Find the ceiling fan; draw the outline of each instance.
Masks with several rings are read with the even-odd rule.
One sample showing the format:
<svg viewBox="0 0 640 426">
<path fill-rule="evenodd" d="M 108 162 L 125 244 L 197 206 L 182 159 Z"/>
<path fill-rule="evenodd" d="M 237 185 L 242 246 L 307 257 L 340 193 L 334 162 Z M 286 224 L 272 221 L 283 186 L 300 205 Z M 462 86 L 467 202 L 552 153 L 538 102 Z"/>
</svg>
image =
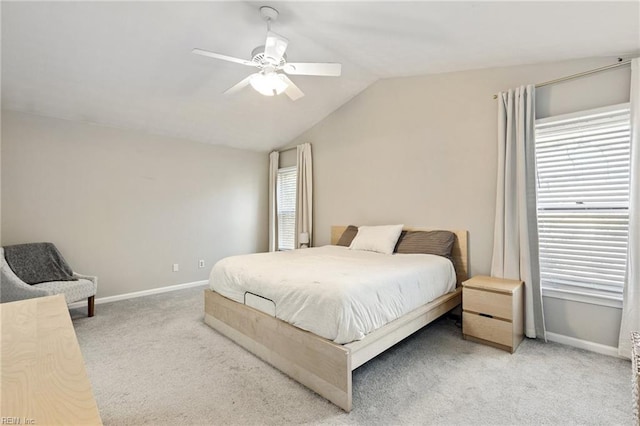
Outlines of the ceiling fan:
<svg viewBox="0 0 640 426">
<path fill-rule="evenodd" d="M 257 68 L 260 70 L 250 75 L 223 93 L 232 95 L 250 84 L 257 91 L 266 96 L 278 95 L 284 92 L 290 99 L 294 101 L 304 96 L 303 92 L 290 80 L 286 74 L 293 75 L 326 76 L 341 76 L 341 63 L 295 63 L 287 62 L 286 50 L 288 45 L 288 39 L 271 31 L 271 22 L 276 20 L 279 14 L 277 10 L 268 6 L 262 6 L 259 11 L 267 23 L 267 35 L 265 45 L 255 48 L 252 52 L 250 60 L 241 59 L 196 48 L 192 50 L 193 53 Z"/>
</svg>

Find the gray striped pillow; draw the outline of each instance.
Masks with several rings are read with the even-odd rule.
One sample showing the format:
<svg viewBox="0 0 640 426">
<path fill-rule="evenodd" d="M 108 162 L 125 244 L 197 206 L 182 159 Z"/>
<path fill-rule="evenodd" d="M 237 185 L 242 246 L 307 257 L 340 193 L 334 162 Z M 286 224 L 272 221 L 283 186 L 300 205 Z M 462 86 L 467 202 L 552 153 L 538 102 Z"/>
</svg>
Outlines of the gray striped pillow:
<svg viewBox="0 0 640 426">
<path fill-rule="evenodd" d="M 455 240 L 455 234 L 449 231 L 439 230 L 434 231 L 403 231 L 396 246 L 396 252 L 403 254 L 415 254 L 415 253 L 439 255 L 451 259 L 452 248 Z"/>
<path fill-rule="evenodd" d="M 345 230 L 338 241 L 336 245 L 341 246 L 349 247 L 350 246 L 353 239 L 354 239 L 358 232 L 358 227 L 351 225 L 349 225 Z"/>
</svg>

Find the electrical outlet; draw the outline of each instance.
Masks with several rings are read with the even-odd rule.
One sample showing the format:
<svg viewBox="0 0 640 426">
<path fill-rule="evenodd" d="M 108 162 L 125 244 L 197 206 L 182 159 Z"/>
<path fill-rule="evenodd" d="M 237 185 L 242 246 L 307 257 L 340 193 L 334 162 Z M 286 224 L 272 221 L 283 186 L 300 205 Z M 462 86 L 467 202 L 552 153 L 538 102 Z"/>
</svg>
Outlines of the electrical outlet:
<svg viewBox="0 0 640 426">
<path fill-rule="evenodd" d="M 205 261 L 201 259 L 200 261 L 199 259 L 198 266 L 200 268 L 204 268 L 205 266 Z"/>
<path fill-rule="evenodd" d="M 179 270 L 179 264 L 175 263 L 172 268 L 173 272 L 178 272 Z"/>
</svg>

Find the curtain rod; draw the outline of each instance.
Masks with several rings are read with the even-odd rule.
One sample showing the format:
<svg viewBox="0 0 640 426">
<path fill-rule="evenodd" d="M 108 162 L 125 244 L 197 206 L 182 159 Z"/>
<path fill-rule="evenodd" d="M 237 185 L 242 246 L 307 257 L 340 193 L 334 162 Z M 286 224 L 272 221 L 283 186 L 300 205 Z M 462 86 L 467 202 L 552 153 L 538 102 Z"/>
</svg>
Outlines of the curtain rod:
<svg viewBox="0 0 640 426">
<path fill-rule="evenodd" d="M 623 60 L 622 58 L 618 58 L 618 62 L 616 63 L 594 69 L 567 76 L 548 81 L 541 83 L 536 84 L 535 87 L 537 88 L 561 82 L 578 78 L 610 69 L 630 64 L 632 59 Z M 494 94 L 492 99 L 497 99 L 498 95 Z"/>
<path fill-rule="evenodd" d="M 279 153 L 287 152 L 288 151 L 297 149 L 297 146 L 295 146 L 293 147 L 287 148 L 282 150 L 278 150 Z"/>
</svg>

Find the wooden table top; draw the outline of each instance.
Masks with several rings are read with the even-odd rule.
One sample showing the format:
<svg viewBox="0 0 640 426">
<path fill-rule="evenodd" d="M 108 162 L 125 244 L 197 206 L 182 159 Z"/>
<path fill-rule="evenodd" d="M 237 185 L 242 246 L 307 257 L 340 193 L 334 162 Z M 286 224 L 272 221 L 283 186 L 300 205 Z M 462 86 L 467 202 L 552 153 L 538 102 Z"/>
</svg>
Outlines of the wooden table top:
<svg viewBox="0 0 640 426">
<path fill-rule="evenodd" d="M 20 419 L 22 425 L 102 425 L 101 420 L 65 300 L 61 295 L 0 304 L 0 327 L 1 331 L 0 346 L 0 418 Z"/>
</svg>

